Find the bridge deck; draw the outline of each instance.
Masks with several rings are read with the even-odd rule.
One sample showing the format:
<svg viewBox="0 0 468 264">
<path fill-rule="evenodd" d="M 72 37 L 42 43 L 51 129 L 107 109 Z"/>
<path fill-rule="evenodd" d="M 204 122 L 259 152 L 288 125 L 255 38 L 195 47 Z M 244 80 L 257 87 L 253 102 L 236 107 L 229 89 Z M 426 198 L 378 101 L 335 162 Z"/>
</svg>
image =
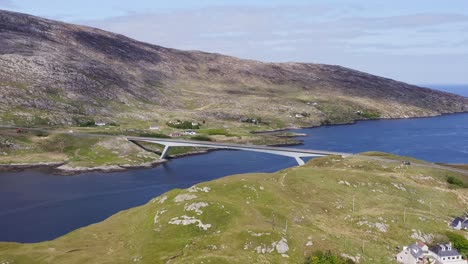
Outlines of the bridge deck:
<svg viewBox="0 0 468 264">
<path fill-rule="evenodd" d="M 289 152 L 293 153 L 310 154 L 333 155 L 337 155 L 346 156 L 353 155 L 352 153 L 338 152 L 320 150 L 300 149 L 296 148 L 278 147 L 262 145 L 233 144 L 231 143 L 223 143 L 206 141 L 182 140 L 178 140 L 162 138 L 140 137 L 127 137 L 127 140 L 132 141 L 146 141 L 161 142 L 164 146 L 164 143 L 176 143 L 191 145 L 201 145 L 209 147 L 218 148 L 244 148 L 264 150 L 275 150 Z"/>
<path fill-rule="evenodd" d="M 233 149 L 262 152 L 293 157 L 298 158 L 302 157 L 321 156 L 336 155 L 343 156 L 347 156 L 354 155 L 351 153 L 338 152 L 318 150 L 302 149 L 295 148 L 277 147 L 261 145 L 249 145 L 226 143 L 213 142 L 205 141 L 207 142 L 188 140 L 181 140 L 161 138 L 139 137 L 127 137 L 127 140 L 132 141 L 142 141 L 155 143 L 164 145 L 167 147 L 178 146 L 182 146 L 205 147 L 210 148 Z"/>
</svg>

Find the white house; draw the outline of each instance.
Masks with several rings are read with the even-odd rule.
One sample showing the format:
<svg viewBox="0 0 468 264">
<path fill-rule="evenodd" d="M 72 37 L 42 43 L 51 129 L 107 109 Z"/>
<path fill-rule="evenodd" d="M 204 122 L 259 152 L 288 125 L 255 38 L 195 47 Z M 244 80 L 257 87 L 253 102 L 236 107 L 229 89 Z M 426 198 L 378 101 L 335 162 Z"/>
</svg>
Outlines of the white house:
<svg viewBox="0 0 468 264">
<path fill-rule="evenodd" d="M 197 133 L 195 131 L 189 130 L 182 133 L 185 135 L 196 135 Z"/>
<path fill-rule="evenodd" d="M 440 244 L 435 246 L 430 249 L 430 253 L 434 256 L 438 263 L 445 264 L 468 264 L 466 260 L 464 260 L 459 252 L 454 248 L 452 248 L 452 243 L 447 243 L 449 244 Z"/>
<path fill-rule="evenodd" d="M 95 122 L 95 125 L 98 126 L 105 126 L 106 124 L 107 123 L 100 121 Z"/>
<path fill-rule="evenodd" d="M 431 257 L 428 258 L 429 254 L 427 245 L 426 245 L 422 242 L 417 242 L 409 246 L 404 246 L 402 251 L 395 256 L 395 260 L 399 263 L 410 264 L 431 264 L 435 262 Z"/>
<path fill-rule="evenodd" d="M 159 126 L 153 125 L 152 125 L 148 128 L 151 130 L 160 130 Z"/>
</svg>

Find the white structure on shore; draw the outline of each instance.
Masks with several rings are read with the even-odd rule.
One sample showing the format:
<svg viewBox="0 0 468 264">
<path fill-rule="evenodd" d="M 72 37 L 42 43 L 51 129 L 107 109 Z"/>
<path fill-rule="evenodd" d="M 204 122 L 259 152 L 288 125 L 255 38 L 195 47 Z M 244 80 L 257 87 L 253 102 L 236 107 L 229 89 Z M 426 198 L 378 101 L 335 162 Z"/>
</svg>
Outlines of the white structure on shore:
<svg viewBox="0 0 468 264">
<path fill-rule="evenodd" d="M 422 242 L 416 242 L 416 243 L 408 246 L 404 246 L 402 251 L 401 252 L 397 254 L 395 258 L 397 262 L 407 264 L 428 264 L 433 263 L 435 262 L 430 262 L 430 260 L 428 260 L 429 250 L 427 246 Z"/>
<path fill-rule="evenodd" d="M 447 243 L 449 244 L 440 244 L 435 246 L 430 249 L 430 251 L 439 263 L 444 264 L 467 264 L 467 261 L 463 259 L 461 255 L 456 249 L 452 248 L 452 243 Z"/>
<path fill-rule="evenodd" d="M 445 244 L 439 244 L 433 247 L 429 251 L 428 246 L 421 242 L 417 242 L 409 246 L 405 246 L 402 251 L 395 256 L 395 260 L 399 263 L 408 264 L 468 264 L 468 262 L 462 258 L 461 254 L 457 250 L 453 248 L 451 243 Z"/>
</svg>

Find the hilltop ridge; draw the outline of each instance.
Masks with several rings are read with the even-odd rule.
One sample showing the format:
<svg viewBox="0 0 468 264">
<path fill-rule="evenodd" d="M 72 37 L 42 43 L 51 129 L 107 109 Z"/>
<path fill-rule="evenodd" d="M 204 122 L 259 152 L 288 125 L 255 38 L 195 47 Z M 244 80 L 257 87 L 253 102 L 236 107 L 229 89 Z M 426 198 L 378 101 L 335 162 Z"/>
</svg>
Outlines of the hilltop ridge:
<svg viewBox="0 0 468 264">
<path fill-rule="evenodd" d="M 115 120 L 122 122 L 157 120 L 167 120 L 171 117 L 191 118 L 225 122 L 238 121 L 240 116 L 254 116 L 267 121 L 272 128 L 295 126 L 309 126 L 332 123 L 350 122 L 358 119 L 416 117 L 468 111 L 468 98 L 416 86 L 338 66 L 307 63 L 266 63 L 199 51 L 183 51 L 140 42 L 121 35 L 93 28 L 60 22 L 23 14 L 0 10 L 0 116 L 1 122 L 5 124 L 19 123 L 36 124 L 75 124 L 79 118 L 91 116 L 104 120 Z M 295 113 L 301 113 L 302 118 L 294 118 Z"/>
</svg>

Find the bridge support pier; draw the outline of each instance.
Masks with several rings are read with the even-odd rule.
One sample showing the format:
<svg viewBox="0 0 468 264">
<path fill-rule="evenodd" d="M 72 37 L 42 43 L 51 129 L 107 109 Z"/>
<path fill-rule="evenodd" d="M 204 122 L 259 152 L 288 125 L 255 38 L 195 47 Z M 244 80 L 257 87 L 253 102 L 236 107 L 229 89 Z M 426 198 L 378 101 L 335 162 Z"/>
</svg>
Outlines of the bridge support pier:
<svg viewBox="0 0 468 264">
<path fill-rule="evenodd" d="M 305 162 L 300 158 L 302 157 L 295 157 L 295 159 L 297 162 L 299 166 L 301 166 L 305 164 Z"/>
<path fill-rule="evenodd" d="M 169 150 L 170 146 L 169 145 L 165 145 L 164 150 L 163 150 L 161 155 L 160 158 L 161 159 L 165 159 Z"/>
</svg>

